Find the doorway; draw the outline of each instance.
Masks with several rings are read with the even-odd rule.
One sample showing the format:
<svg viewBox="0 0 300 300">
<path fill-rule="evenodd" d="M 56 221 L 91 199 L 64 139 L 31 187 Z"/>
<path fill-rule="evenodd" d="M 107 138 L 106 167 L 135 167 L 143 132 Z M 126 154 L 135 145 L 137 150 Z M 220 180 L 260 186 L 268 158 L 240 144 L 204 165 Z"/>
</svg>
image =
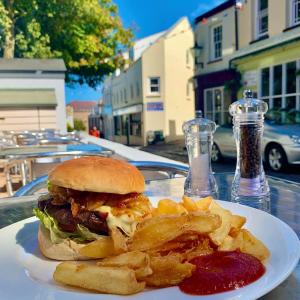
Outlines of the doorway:
<svg viewBox="0 0 300 300">
<path fill-rule="evenodd" d="M 224 87 L 222 86 L 220 87 L 210 88 L 204 90 L 204 114 L 205 118 L 209 119 L 215 122 L 220 125 L 224 124 Z"/>
</svg>

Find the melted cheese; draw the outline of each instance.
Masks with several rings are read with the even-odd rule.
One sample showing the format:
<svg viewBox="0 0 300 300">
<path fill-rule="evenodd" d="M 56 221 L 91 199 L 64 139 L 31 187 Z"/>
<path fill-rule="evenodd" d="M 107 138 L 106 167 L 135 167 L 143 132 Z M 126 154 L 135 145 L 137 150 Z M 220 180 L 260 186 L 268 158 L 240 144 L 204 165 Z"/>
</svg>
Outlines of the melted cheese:
<svg viewBox="0 0 300 300">
<path fill-rule="evenodd" d="M 119 228 L 129 237 L 133 236 L 134 233 L 136 229 L 137 223 L 135 219 L 134 212 L 132 209 L 132 214 L 127 214 L 129 213 L 118 215 L 120 216 L 115 216 L 112 214 L 111 207 L 109 206 L 101 206 L 96 209 L 93 209 L 100 212 L 109 214 L 108 215 L 106 220 L 109 228 L 110 229 L 118 227 Z"/>
</svg>

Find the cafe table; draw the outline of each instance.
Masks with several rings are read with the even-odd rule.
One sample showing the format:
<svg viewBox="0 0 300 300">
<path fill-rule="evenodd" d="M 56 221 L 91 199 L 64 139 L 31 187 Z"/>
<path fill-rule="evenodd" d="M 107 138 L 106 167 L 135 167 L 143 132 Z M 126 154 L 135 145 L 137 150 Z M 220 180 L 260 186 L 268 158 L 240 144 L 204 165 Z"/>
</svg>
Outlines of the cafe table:
<svg viewBox="0 0 300 300">
<path fill-rule="evenodd" d="M 285 222 L 295 231 L 298 237 L 300 236 L 300 184 L 293 182 L 275 178 L 276 177 L 267 177 L 271 191 L 270 213 Z M 37 200 L 37 195 L 32 196 L 14 197 L 0 199 L 0 228 L 2 228 L 16 222 L 32 216 L 32 209 L 36 206 Z M 149 196 L 167 198 L 180 198 L 183 194 L 184 177 L 170 179 L 156 180 L 146 182 L 146 194 Z M 293 300 L 300 299 L 300 266 L 299 261 L 297 266 L 293 272 L 283 283 L 260 299 Z M 219 173 L 215 175 L 219 190 L 219 200 L 230 201 L 230 193 L 231 183 L 233 179 L 233 173 Z"/>
</svg>

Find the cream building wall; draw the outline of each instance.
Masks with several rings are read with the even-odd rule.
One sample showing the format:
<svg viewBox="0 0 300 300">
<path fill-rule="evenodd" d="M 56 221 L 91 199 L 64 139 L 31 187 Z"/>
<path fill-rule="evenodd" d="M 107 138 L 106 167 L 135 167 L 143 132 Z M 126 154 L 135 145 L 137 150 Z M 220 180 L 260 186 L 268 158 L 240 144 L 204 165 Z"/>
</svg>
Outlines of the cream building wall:
<svg viewBox="0 0 300 300">
<path fill-rule="evenodd" d="M 146 144 L 147 135 L 149 131 L 157 131 L 161 130 L 165 133 L 166 130 L 165 125 L 165 113 L 168 107 L 166 107 L 165 88 L 165 82 L 166 78 L 170 74 L 166 74 L 164 64 L 165 66 L 164 43 L 164 37 L 161 37 L 158 41 L 146 50 L 145 51 L 142 56 L 142 75 L 143 97 L 144 107 L 143 111 L 144 127 L 144 144 Z M 149 90 L 149 77 L 160 77 L 160 93 L 156 95 L 152 95 Z M 147 111 L 147 105 L 151 102 L 162 102 L 164 107 L 164 111 Z"/>
<path fill-rule="evenodd" d="M 175 139 L 183 135 L 182 128 L 182 124 L 189 119 L 193 118 L 195 109 L 194 100 L 194 93 L 192 81 L 194 73 L 194 59 L 190 50 L 194 45 L 194 36 L 193 31 L 187 19 L 183 19 L 172 31 L 167 34 L 164 40 L 165 74 L 166 74 L 164 83 L 165 89 L 165 104 L 166 108 L 165 117 L 165 132 L 169 139 Z"/>
<path fill-rule="evenodd" d="M 180 138 L 183 134 L 181 128 L 184 122 L 194 117 L 194 93 L 192 83 L 194 68 L 193 58 L 191 54 L 191 49 L 194 44 L 194 38 L 193 31 L 189 23 L 187 18 L 182 18 L 172 27 L 163 34 L 157 35 L 157 39 L 146 49 L 142 52 L 140 57 L 135 61 L 126 69 L 113 75 L 104 82 L 104 91 L 111 88 L 113 112 L 113 116 L 123 116 L 137 112 L 141 112 L 141 137 L 137 136 L 130 136 L 130 143 L 143 145 L 147 144 L 147 136 L 150 131 L 162 131 L 167 140 L 172 140 Z M 150 93 L 150 77 L 160 77 L 160 93 Z M 115 135 L 114 138 L 116 142 L 126 143 L 126 137 L 123 135 Z M 163 109 L 155 110 L 149 109 L 150 105 L 163 105 Z"/>
<path fill-rule="evenodd" d="M 290 20 L 291 8 L 290 10 L 292 0 L 268 0 L 268 15 L 269 19 L 268 24 L 268 36 L 271 37 L 275 36 L 281 33 L 290 26 Z M 248 0 L 244 1 L 243 8 L 239 12 L 238 29 L 239 27 L 239 44 L 240 48 L 246 47 L 253 41 L 257 40 L 256 33 L 256 16 L 257 0 Z"/>
<path fill-rule="evenodd" d="M 197 23 L 195 29 L 195 40 L 198 46 L 202 48 L 198 57 L 199 62 L 203 63 L 203 65 L 198 64 L 195 71 L 196 75 L 209 73 L 229 68 L 228 67 L 229 57 L 235 50 L 235 10 L 234 5 L 213 16 L 206 19 L 205 23 L 201 22 Z M 222 25 L 222 59 L 213 60 L 212 57 L 211 41 L 212 39 L 212 28 L 218 25 Z"/>
</svg>

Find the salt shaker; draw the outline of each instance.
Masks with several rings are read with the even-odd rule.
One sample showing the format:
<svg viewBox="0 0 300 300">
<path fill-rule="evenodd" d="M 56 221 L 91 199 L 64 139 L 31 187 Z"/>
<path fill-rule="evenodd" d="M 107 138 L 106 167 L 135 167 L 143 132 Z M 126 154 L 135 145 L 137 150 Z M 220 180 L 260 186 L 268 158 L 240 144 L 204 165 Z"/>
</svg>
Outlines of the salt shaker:
<svg viewBox="0 0 300 300">
<path fill-rule="evenodd" d="M 237 161 L 235 174 L 232 186 L 231 197 L 232 201 L 252 206 L 258 208 L 268 210 L 270 192 L 263 167 L 262 160 L 262 143 L 264 116 L 268 108 L 267 104 L 263 101 L 253 98 L 251 90 L 246 90 L 244 93 L 244 99 L 237 101 L 230 105 L 229 111 L 233 118 L 233 124 L 234 136 L 236 141 L 237 151 Z"/>
<path fill-rule="evenodd" d="M 205 197 L 210 195 L 217 198 L 217 186 L 211 167 L 211 151 L 213 139 L 213 134 L 216 129 L 216 124 L 210 120 L 202 118 L 202 114 L 197 111 L 196 114 L 196 118 L 186 122 L 183 125 L 183 131 L 185 135 L 185 139 L 189 160 L 189 170 L 188 175 L 185 181 L 184 190 L 184 194 L 191 197 Z"/>
</svg>

